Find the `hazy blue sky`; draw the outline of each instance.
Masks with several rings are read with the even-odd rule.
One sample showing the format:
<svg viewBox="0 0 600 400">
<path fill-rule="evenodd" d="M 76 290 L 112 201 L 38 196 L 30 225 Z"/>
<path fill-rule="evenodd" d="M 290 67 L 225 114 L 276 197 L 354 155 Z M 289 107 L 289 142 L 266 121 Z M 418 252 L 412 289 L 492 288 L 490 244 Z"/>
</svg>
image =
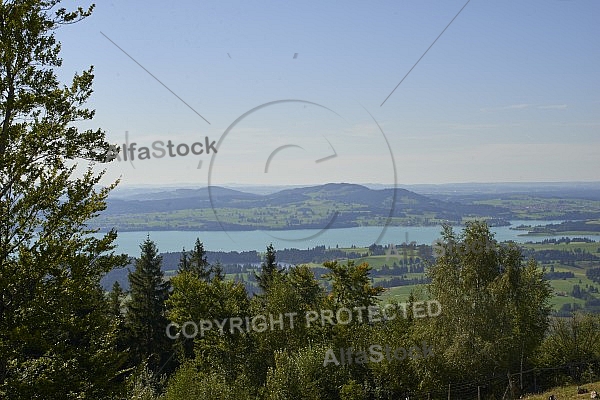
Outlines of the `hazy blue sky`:
<svg viewBox="0 0 600 400">
<path fill-rule="evenodd" d="M 527 0 L 509 1 L 472 0 L 386 103 L 380 104 L 463 6 L 464 0 L 356 1 L 181 1 L 176 2 L 140 1 L 99 2 L 92 18 L 59 31 L 58 36 L 63 43 L 64 78 L 90 65 L 95 65 L 95 92 L 91 104 L 98 112 L 91 126 L 106 128 L 110 142 L 125 143 L 125 130 L 138 148 L 158 141 L 189 144 L 222 139 L 211 165 L 211 154 L 109 163 L 107 178 L 122 176 L 124 184 L 210 183 L 305 184 L 329 182 L 394 183 L 393 154 L 398 183 L 496 182 L 600 180 L 600 0 Z M 211 123 L 207 123 L 102 35 L 111 39 Z M 239 116 L 260 105 L 288 98 L 305 101 L 274 104 L 260 109 L 239 121 L 224 137 L 224 132 Z M 370 113 L 384 132 L 391 150 Z"/>
</svg>

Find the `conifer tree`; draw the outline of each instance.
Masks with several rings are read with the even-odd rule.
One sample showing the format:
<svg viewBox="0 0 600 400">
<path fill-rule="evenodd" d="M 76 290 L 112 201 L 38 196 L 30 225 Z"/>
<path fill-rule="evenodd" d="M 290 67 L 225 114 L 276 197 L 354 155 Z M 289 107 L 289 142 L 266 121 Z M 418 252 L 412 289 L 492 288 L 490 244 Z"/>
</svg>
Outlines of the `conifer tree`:
<svg viewBox="0 0 600 400">
<path fill-rule="evenodd" d="M 188 270 L 195 273 L 201 279 L 208 281 L 211 273 L 205 249 L 202 242 L 197 238 L 193 249 L 190 253 L 188 261 L 189 265 Z"/>
<path fill-rule="evenodd" d="M 136 261 L 134 271 L 129 273 L 130 290 L 131 298 L 127 305 L 126 323 L 128 334 L 128 344 L 130 348 L 130 360 L 135 366 L 147 360 L 149 368 L 155 371 L 163 367 L 166 360 L 169 356 L 170 344 L 165 332 L 168 322 L 165 315 L 166 309 L 165 302 L 168 298 L 170 287 L 169 282 L 164 280 L 164 275 L 161 269 L 162 259 L 154 242 L 149 237 L 140 245 L 141 255 Z"/>
<path fill-rule="evenodd" d="M 188 253 L 186 252 L 185 247 L 182 247 L 182 252 L 180 256 L 180 260 L 178 266 L 178 273 L 179 273 L 190 270 L 189 257 Z"/>
<path fill-rule="evenodd" d="M 267 292 L 274 278 L 274 276 L 278 274 L 281 275 L 284 269 L 279 269 L 278 265 L 276 261 L 276 252 L 274 248 L 272 243 L 267 246 L 265 257 L 263 262 L 261 265 L 261 270 L 259 274 L 255 273 L 255 277 L 257 282 L 263 293 Z"/>
<path fill-rule="evenodd" d="M 225 279 L 225 275 L 222 264 L 218 260 L 210 267 L 211 275 L 211 281 L 214 280 L 218 280 L 222 281 Z"/>
<path fill-rule="evenodd" d="M 120 319 L 122 316 L 122 310 L 121 312 L 123 300 L 125 296 L 125 293 L 122 288 L 118 281 L 115 281 L 113 285 L 112 289 L 108 296 L 109 312 L 115 317 Z"/>
</svg>

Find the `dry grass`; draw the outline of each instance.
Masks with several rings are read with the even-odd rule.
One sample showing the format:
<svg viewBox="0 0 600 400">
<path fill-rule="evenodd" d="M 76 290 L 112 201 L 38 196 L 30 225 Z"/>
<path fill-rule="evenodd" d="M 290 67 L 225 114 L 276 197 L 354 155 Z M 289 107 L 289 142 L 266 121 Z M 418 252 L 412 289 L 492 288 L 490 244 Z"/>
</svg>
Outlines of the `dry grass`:
<svg viewBox="0 0 600 400">
<path fill-rule="evenodd" d="M 554 395 L 557 400 L 563 400 L 590 399 L 590 392 L 595 391 L 600 392 L 600 381 L 580 386 L 588 390 L 588 392 L 583 394 L 577 394 L 577 385 L 567 386 L 555 388 L 547 391 L 542 394 L 538 395 L 533 395 L 524 397 L 524 399 L 533 400 L 547 400 L 550 395 Z"/>
</svg>

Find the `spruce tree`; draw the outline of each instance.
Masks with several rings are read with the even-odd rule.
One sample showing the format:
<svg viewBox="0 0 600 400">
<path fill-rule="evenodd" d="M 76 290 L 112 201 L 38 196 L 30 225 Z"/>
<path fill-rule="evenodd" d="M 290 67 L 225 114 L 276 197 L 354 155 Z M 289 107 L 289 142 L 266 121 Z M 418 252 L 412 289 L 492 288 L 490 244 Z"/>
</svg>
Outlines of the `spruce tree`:
<svg viewBox="0 0 600 400">
<path fill-rule="evenodd" d="M 121 312 L 123 300 L 125 296 L 125 293 L 120 285 L 118 281 L 115 281 L 113 285 L 112 289 L 108 296 L 108 300 L 109 310 L 112 316 L 121 320 L 122 316 L 122 310 Z"/>
<path fill-rule="evenodd" d="M 197 238 L 195 243 L 194 248 L 190 253 L 188 263 L 189 261 L 189 265 L 188 270 L 194 273 L 201 279 L 206 281 L 210 280 L 211 269 L 207 260 L 207 256 L 202 242 Z"/>
<path fill-rule="evenodd" d="M 178 273 L 184 272 L 190 270 L 189 257 L 189 256 L 184 247 L 180 256 L 180 260 L 178 266 Z"/>
<path fill-rule="evenodd" d="M 141 253 L 135 264 L 135 270 L 129 274 L 130 292 L 131 297 L 127 305 L 126 323 L 128 334 L 128 345 L 130 349 L 130 360 L 135 366 L 147 361 L 150 369 L 156 371 L 162 368 L 168 357 L 171 344 L 165 333 L 168 322 L 165 315 L 166 307 L 165 302 L 168 298 L 170 287 L 169 282 L 164 280 L 164 275 L 161 269 L 162 259 L 154 242 L 149 237 L 140 245 Z"/>
<path fill-rule="evenodd" d="M 210 267 L 211 275 L 211 281 L 215 280 L 219 280 L 222 281 L 225 279 L 225 275 L 222 264 L 218 260 Z"/>
<path fill-rule="evenodd" d="M 279 269 L 278 265 L 276 261 L 276 252 L 274 248 L 272 243 L 267 246 L 265 257 L 263 262 L 261 265 L 261 270 L 259 274 L 255 273 L 255 277 L 257 282 L 263 293 L 267 292 L 273 280 L 275 275 L 283 273 L 283 269 Z"/>
</svg>

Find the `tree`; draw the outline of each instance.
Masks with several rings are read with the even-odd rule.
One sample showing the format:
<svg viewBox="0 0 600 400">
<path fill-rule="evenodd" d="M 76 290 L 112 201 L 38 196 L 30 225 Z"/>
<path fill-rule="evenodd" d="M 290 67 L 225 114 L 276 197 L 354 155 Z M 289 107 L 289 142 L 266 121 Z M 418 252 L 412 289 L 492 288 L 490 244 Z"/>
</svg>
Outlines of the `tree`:
<svg viewBox="0 0 600 400">
<path fill-rule="evenodd" d="M 326 297 L 323 289 L 319 285 L 311 269 L 305 265 L 290 267 L 288 274 L 274 274 L 269 282 L 268 290 L 260 296 L 253 297 L 251 301 L 251 315 L 261 315 L 268 316 L 273 319 L 272 328 L 268 329 L 268 334 L 261 332 L 251 332 L 258 357 L 252 361 L 259 381 L 264 381 L 268 369 L 275 367 L 275 352 L 283 349 L 287 352 L 293 352 L 306 347 L 307 343 L 316 343 L 324 339 L 330 331 L 329 327 L 323 327 L 319 324 L 308 325 L 302 321 L 307 311 L 331 308 L 325 301 Z"/>
<path fill-rule="evenodd" d="M 331 271 L 322 277 L 332 282 L 332 287 L 331 296 L 335 304 L 340 307 L 368 307 L 375 304 L 376 297 L 385 290 L 381 287 L 372 285 L 369 274 L 372 269 L 367 262 L 356 265 L 351 259 L 345 265 L 340 264 L 336 261 L 329 261 L 322 264 Z"/>
<path fill-rule="evenodd" d="M 191 270 L 190 269 L 189 260 L 189 256 L 184 247 L 180 256 L 180 260 L 178 266 L 178 273 Z"/>
<path fill-rule="evenodd" d="M 148 365 L 151 370 L 156 371 L 164 366 L 171 345 L 165 333 L 168 322 L 165 315 L 166 309 L 166 301 L 169 295 L 170 285 L 168 281 L 164 281 L 164 275 L 161 269 L 162 257 L 158 255 L 158 250 L 154 242 L 149 237 L 140 245 L 141 255 L 136 261 L 135 270 L 129 274 L 131 299 L 127 304 L 126 322 L 128 333 L 128 343 L 130 347 L 131 361 L 135 366 L 148 359 Z"/>
<path fill-rule="evenodd" d="M 54 32 L 64 25 L 75 23 L 89 16 L 93 7 L 71 11 L 60 7 L 60 0 L 9 0 L 0 2 L 0 399 L 107 398 L 120 388 L 116 378 L 121 374 L 122 354 L 116 351 L 116 323 L 111 318 L 100 282 L 101 277 L 112 269 L 126 264 L 126 257 L 113 254 L 116 233 L 112 231 L 101 237 L 92 236 L 96 231 L 88 227 L 87 222 L 104 209 L 106 196 L 116 184 L 96 190 L 103 173 L 94 174 L 93 165 L 104 160 L 110 146 L 102 130 L 80 130 L 73 124 L 77 121 L 91 120 L 95 113 L 84 106 L 92 92 L 93 68 L 76 75 L 68 85 L 61 86 L 55 70 L 61 66 L 60 47 Z M 76 173 L 77 164 L 83 159 L 88 169 L 82 173 Z"/>
<path fill-rule="evenodd" d="M 274 248 L 272 243 L 267 246 L 265 257 L 263 262 L 261 265 L 261 272 L 258 274 L 255 273 L 255 277 L 258 284 L 264 293 L 268 292 L 269 287 L 273 280 L 275 275 L 279 274 L 280 275 L 284 270 L 279 268 L 276 261 L 276 252 Z"/>
<path fill-rule="evenodd" d="M 254 367 L 244 362 L 250 351 L 247 335 L 235 330 L 231 330 L 230 322 L 232 318 L 237 317 L 243 320 L 249 316 L 249 301 L 247 293 L 243 285 L 232 281 L 225 281 L 218 279 L 207 281 L 199 278 L 197 274 L 187 270 L 172 278 L 173 291 L 167 302 L 169 307 L 168 317 L 180 328 L 172 328 L 171 336 L 177 335 L 177 345 L 181 362 L 193 360 L 198 371 L 208 372 L 219 370 L 223 372 L 228 379 L 235 379 L 246 368 L 251 369 Z M 197 331 L 188 324 L 203 325 L 209 322 L 212 328 L 202 331 Z M 217 323 L 224 323 L 222 333 Z"/>
<path fill-rule="evenodd" d="M 455 235 L 450 226 L 445 226 L 442 235 L 442 254 L 428 272 L 432 282 L 428 288 L 430 295 L 441 303 L 442 315 L 423 321 L 416 333 L 434 345 L 434 354 L 441 357 L 444 364 L 441 368 L 447 371 L 446 379 L 474 381 L 474 370 L 481 377 L 518 370 L 531 359 L 535 350 L 542 341 L 548 325 L 550 290 L 548 282 L 543 279 L 543 274 L 534 261 L 523 262 L 520 249 L 515 245 L 499 246 L 494 240 L 493 235 L 485 222 L 469 222 L 461 235 Z M 438 379 L 432 375 L 430 379 Z"/>
<path fill-rule="evenodd" d="M 212 266 L 211 264 L 210 270 L 212 275 L 211 280 L 215 280 L 215 279 L 223 281 L 225 279 L 225 275 L 222 264 L 217 260 Z"/>
<path fill-rule="evenodd" d="M 286 399 L 301 399 L 306 400 L 329 399 L 340 399 L 340 391 L 347 392 L 343 389 L 350 379 L 348 369 L 333 365 L 323 366 L 323 362 L 328 347 L 319 343 L 304 348 L 298 351 L 290 351 L 280 350 L 274 352 L 275 366 L 268 370 L 266 382 L 263 389 L 263 398 L 267 400 Z"/>
<path fill-rule="evenodd" d="M 121 310 L 123 301 L 125 296 L 125 293 L 120 285 L 118 281 L 115 281 L 113 285 L 112 289 L 108 296 L 108 303 L 109 309 L 112 315 L 116 318 L 121 318 L 122 314 Z"/>
<path fill-rule="evenodd" d="M 228 381 L 220 371 L 200 372 L 194 367 L 192 363 L 187 363 L 179 369 L 170 381 L 164 399 L 169 400 L 205 399 L 218 400 L 248 400 L 257 398 L 249 394 L 249 384 L 243 379 L 238 379 L 234 381 Z"/>
<path fill-rule="evenodd" d="M 297 293 L 299 306 L 304 308 L 302 311 L 319 308 L 325 296 L 323 290 L 316 279 L 313 271 L 306 265 L 300 265 L 290 268 L 288 277 L 288 281 L 292 288 L 293 292 Z"/>
<path fill-rule="evenodd" d="M 550 324 L 550 328 L 538 353 L 537 358 L 539 366 L 544 367 L 552 367 L 558 365 L 570 364 L 597 363 L 600 361 L 600 316 L 589 314 L 575 313 L 572 317 L 568 318 L 553 319 Z"/>
<path fill-rule="evenodd" d="M 198 275 L 199 278 L 208 281 L 210 278 L 211 270 L 208 263 L 207 258 L 206 252 L 204 248 L 203 243 L 197 237 L 194 247 L 194 249 L 190 252 L 188 260 L 187 269 L 180 267 L 180 271 L 190 271 Z"/>
</svg>

